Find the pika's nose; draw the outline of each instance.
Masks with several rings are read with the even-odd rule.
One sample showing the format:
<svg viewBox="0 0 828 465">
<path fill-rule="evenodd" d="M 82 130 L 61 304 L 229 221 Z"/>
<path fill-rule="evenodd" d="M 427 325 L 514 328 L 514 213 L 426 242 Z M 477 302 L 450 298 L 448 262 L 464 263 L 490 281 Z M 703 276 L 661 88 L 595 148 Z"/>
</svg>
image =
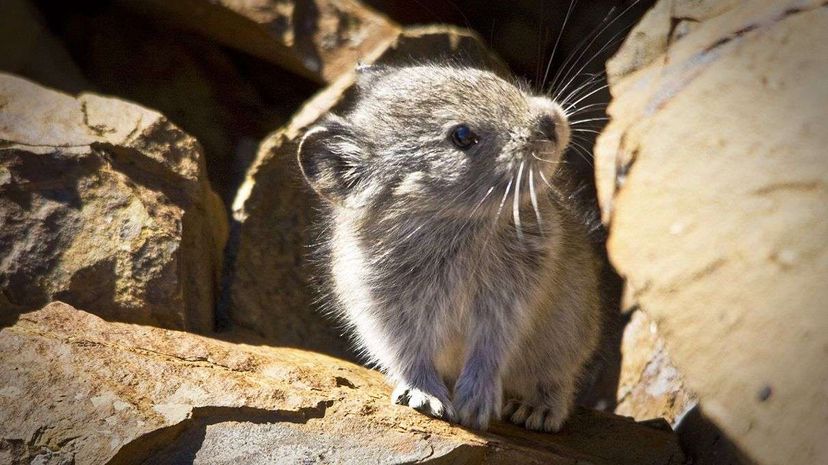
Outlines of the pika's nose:
<svg viewBox="0 0 828 465">
<path fill-rule="evenodd" d="M 554 143 L 558 142 L 557 128 L 557 124 L 552 114 L 544 114 L 539 117 L 537 124 L 537 130 L 540 136 Z"/>
</svg>

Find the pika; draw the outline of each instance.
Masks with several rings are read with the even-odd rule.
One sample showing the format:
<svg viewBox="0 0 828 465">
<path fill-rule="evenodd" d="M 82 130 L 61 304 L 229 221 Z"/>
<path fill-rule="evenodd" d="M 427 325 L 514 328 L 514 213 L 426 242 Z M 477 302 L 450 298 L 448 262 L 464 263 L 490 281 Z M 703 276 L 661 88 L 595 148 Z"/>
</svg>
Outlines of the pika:
<svg viewBox="0 0 828 465">
<path fill-rule="evenodd" d="M 493 418 L 503 418 L 532 430 L 558 431 L 571 412 L 580 373 L 597 346 L 600 329 L 597 261 L 583 226 L 557 187 L 563 155 L 571 133 L 566 114 L 558 104 L 487 71 L 467 67 L 434 64 L 412 66 L 375 66 L 358 68 L 357 98 L 345 115 L 330 114 L 305 133 L 298 147 L 297 159 L 308 184 L 325 201 L 319 259 L 333 309 L 349 327 L 360 351 L 396 385 L 391 401 L 474 429 L 486 429 Z"/>
</svg>

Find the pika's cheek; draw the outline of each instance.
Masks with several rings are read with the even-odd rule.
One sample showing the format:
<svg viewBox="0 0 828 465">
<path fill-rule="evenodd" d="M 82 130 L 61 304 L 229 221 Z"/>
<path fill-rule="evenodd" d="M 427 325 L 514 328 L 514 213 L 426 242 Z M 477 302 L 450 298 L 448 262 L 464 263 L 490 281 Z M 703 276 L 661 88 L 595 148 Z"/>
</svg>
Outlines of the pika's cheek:
<svg viewBox="0 0 828 465">
<path fill-rule="evenodd" d="M 464 155 L 460 156 L 448 156 L 435 160 L 431 163 L 429 176 L 437 182 L 445 184 L 452 184 L 460 182 L 467 177 L 473 166 L 469 156 Z"/>
<path fill-rule="evenodd" d="M 417 196 L 423 194 L 425 185 L 426 177 L 425 173 L 419 171 L 407 173 L 393 190 L 393 195 L 397 197 L 404 197 Z"/>
</svg>

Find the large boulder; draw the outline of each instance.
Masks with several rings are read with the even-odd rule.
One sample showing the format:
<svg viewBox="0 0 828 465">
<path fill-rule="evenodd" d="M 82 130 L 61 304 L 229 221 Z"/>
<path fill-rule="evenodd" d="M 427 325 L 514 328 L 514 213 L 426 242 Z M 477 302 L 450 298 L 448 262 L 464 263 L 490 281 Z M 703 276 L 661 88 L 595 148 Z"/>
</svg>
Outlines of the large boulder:
<svg viewBox="0 0 828 465">
<path fill-rule="evenodd" d="M 389 389 L 379 373 L 338 359 L 294 349 L 232 343 L 186 333 L 123 323 L 111 323 L 62 303 L 53 303 L 38 311 L 21 315 L 15 325 L 0 330 L 0 462 L 12 464 L 175 464 L 356 463 L 361 464 L 400 463 L 528 464 L 663 465 L 685 463 L 673 432 L 612 415 L 580 411 L 559 434 L 532 433 L 510 425 L 496 424 L 492 433 L 478 434 L 389 403 Z"/>
<path fill-rule="evenodd" d="M 37 308 L 56 298 L 84 307 L 106 318 L 197 331 L 212 330 L 214 305 L 227 222 L 220 201 L 208 186 L 200 145 L 158 113 L 124 101 L 85 93 L 76 98 L 47 89 L 20 78 L 2 73 L 0 77 L 0 310 L 6 314 Z"/>
<path fill-rule="evenodd" d="M 204 150 L 208 176 L 214 190 L 229 204 L 255 152 L 256 143 L 270 131 L 286 122 L 295 109 L 318 89 L 317 85 L 267 63 L 228 49 L 199 35 L 135 13 L 131 9 L 114 2 L 93 2 L 83 7 L 73 4 L 43 6 L 43 12 L 52 29 L 83 69 L 83 74 L 92 84 L 83 89 L 114 95 L 158 111 L 183 130 L 198 140 Z M 252 75 L 251 69 L 267 76 L 268 87 L 259 86 L 261 80 Z"/>
<path fill-rule="evenodd" d="M 828 163 L 825 156 L 828 134 L 823 128 L 828 117 L 828 12 L 823 1 L 768 0 L 712 2 L 661 0 L 629 38 L 619 55 L 609 65 L 614 100 L 609 110 L 612 120 L 595 147 L 599 196 L 605 220 L 610 225 L 609 252 L 613 262 L 628 281 L 638 302 L 657 326 L 671 356 L 692 390 L 700 396 L 702 410 L 758 464 L 828 464 L 828 366 L 825 362 L 828 334 L 825 304 L 828 299 L 828 250 L 824 244 L 828 233 Z"/>
<path fill-rule="evenodd" d="M 276 64 L 320 83 L 330 83 L 355 66 L 359 60 L 386 46 L 399 32 L 400 28 L 381 14 L 355 0 L 336 1 L 330 0 L 297 1 L 291 0 L 222 0 L 216 1 L 194 0 L 180 0 L 173 2 L 163 0 L 135 1 L 119 0 L 122 4 L 165 23 L 194 30 L 219 42 Z"/>
<path fill-rule="evenodd" d="M 307 348 L 331 354 L 353 358 L 341 329 L 313 305 L 314 295 L 310 288 L 305 260 L 314 237 L 311 226 L 318 204 L 316 195 L 304 186 L 304 181 L 296 163 L 297 144 L 306 129 L 328 112 L 346 104 L 354 82 L 354 74 L 351 70 L 304 105 L 287 125 L 273 133 L 262 142 L 256 159 L 238 193 L 232 207 L 234 222 L 231 229 L 227 286 L 221 308 L 234 324 L 255 331 L 277 344 Z M 366 58 L 366 62 L 397 63 L 407 60 L 451 54 L 462 57 L 469 62 L 503 71 L 505 66 L 488 51 L 482 41 L 474 33 L 451 27 L 421 27 L 407 30 L 378 54 Z"/>
</svg>

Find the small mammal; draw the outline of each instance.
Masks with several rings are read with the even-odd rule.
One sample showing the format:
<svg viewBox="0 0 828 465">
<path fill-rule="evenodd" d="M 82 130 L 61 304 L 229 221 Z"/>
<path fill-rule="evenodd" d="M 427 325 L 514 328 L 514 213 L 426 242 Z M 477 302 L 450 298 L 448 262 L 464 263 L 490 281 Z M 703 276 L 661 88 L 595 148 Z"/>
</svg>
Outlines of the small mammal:
<svg viewBox="0 0 828 465">
<path fill-rule="evenodd" d="M 352 327 L 357 346 L 396 384 L 392 401 L 476 429 L 486 429 L 492 418 L 504 417 L 531 430 L 558 431 L 572 409 L 578 377 L 597 345 L 599 330 L 598 265 L 584 227 L 555 188 L 559 165 L 571 133 L 562 107 L 545 97 L 533 95 L 488 71 L 440 64 L 397 67 L 369 67 L 358 70 L 358 97 L 352 109 L 342 116 L 332 114 L 306 132 L 298 147 L 298 162 L 308 183 L 325 201 L 323 263 L 335 311 Z"/>
</svg>

